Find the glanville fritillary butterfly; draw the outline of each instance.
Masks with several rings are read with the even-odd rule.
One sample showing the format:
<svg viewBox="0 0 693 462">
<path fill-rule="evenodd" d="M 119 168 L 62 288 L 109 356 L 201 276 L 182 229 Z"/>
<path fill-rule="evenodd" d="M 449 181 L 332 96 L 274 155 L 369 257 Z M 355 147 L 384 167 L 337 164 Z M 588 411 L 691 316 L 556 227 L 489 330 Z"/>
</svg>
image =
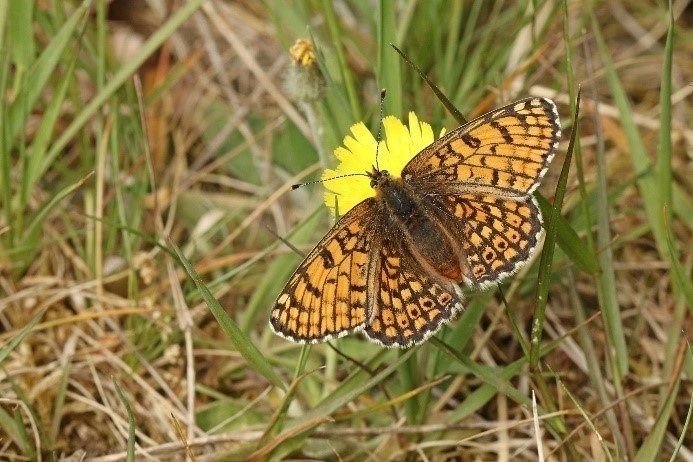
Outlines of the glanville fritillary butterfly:
<svg viewBox="0 0 693 462">
<path fill-rule="evenodd" d="M 542 218 L 536 201 L 531 195 L 540 183 L 556 151 L 560 136 L 560 123 L 555 104 L 546 98 L 530 97 L 494 110 L 453 130 L 424 148 L 409 161 L 399 173 L 374 168 L 366 174 L 375 195 L 358 203 L 343 216 L 301 263 L 277 298 L 270 317 L 271 329 L 280 336 L 298 343 L 318 343 L 360 331 L 369 339 L 387 347 L 409 347 L 423 342 L 463 308 L 463 296 L 457 282 L 480 288 L 500 281 L 514 273 L 531 259 L 543 237 Z"/>
</svg>

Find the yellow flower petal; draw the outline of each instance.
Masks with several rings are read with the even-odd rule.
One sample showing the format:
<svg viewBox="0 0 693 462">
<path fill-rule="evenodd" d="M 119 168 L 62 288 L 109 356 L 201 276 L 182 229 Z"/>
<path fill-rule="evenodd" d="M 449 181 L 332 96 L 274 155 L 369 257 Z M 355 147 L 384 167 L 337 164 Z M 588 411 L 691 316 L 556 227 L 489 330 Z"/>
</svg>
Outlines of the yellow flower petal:
<svg viewBox="0 0 693 462">
<path fill-rule="evenodd" d="M 363 123 L 359 122 L 350 128 L 351 136 L 346 136 L 343 142 L 344 146 L 335 149 L 334 154 L 341 163 L 334 169 L 326 169 L 321 177 L 327 190 L 323 199 L 333 215 L 335 214 L 335 204 L 338 204 L 338 211 L 341 216 L 362 201 L 375 195 L 375 191 L 370 185 L 370 180 L 365 174 L 371 171 L 376 164 L 376 141 L 373 135 Z M 380 142 L 377 149 L 377 165 L 380 170 L 386 170 L 398 178 L 406 164 L 419 152 L 435 140 L 431 126 L 424 122 L 420 122 L 414 112 L 409 112 L 409 127 L 405 126 L 400 120 L 393 116 L 384 117 L 383 122 L 385 141 Z M 357 173 L 358 176 L 336 177 Z"/>
</svg>

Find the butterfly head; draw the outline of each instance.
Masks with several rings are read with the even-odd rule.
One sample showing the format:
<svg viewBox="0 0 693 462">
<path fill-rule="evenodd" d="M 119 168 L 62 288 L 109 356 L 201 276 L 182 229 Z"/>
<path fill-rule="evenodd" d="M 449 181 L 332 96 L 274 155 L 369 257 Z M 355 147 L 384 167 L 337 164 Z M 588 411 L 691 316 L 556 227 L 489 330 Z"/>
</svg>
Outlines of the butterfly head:
<svg viewBox="0 0 693 462">
<path fill-rule="evenodd" d="M 367 174 L 370 179 L 370 184 L 371 188 L 377 189 L 390 180 L 390 173 L 386 170 L 379 170 L 377 167 L 373 166 L 373 170 L 371 172 L 367 172 Z"/>
</svg>

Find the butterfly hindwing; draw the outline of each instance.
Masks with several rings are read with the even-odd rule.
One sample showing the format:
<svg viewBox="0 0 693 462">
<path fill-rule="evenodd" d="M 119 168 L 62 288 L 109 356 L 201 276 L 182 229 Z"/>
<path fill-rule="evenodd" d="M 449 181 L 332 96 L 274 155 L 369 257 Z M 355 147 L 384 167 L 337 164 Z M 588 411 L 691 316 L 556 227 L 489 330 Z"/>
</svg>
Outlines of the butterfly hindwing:
<svg viewBox="0 0 693 462">
<path fill-rule="evenodd" d="M 430 204 L 427 208 L 434 215 L 433 219 L 441 222 L 462 250 L 466 263 L 461 266 L 466 271 L 462 278 L 472 286 L 481 286 L 502 281 L 506 277 L 514 273 L 531 258 L 543 235 L 541 214 L 533 196 L 515 199 L 507 199 L 491 195 L 463 194 L 452 195 L 428 196 L 425 200 Z"/>
<path fill-rule="evenodd" d="M 379 262 L 375 285 L 376 295 L 372 318 L 363 331 L 369 339 L 388 347 L 408 347 L 422 342 L 437 331 L 442 324 L 450 320 L 462 307 L 463 298 L 459 287 L 452 281 L 437 275 L 418 260 L 414 251 L 408 246 L 412 243 L 406 240 L 397 240 L 385 239 L 380 250 Z"/>
</svg>

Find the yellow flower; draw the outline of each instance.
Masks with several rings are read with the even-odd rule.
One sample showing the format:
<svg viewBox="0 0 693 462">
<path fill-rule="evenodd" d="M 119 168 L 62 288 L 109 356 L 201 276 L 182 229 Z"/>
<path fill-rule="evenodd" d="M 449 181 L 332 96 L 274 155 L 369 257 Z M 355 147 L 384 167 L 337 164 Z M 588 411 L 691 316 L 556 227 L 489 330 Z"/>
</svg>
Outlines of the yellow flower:
<svg viewBox="0 0 693 462">
<path fill-rule="evenodd" d="M 300 65 L 304 67 L 313 67 L 316 61 L 314 47 L 311 41 L 304 39 L 297 39 L 294 44 L 290 49 L 289 52 L 293 60 L 294 65 Z"/>
<path fill-rule="evenodd" d="M 366 198 L 375 197 L 375 191 L 370 185 L 370 178 L 364 175 L 351 176 L 329 180 L 341 175 L 362 174 L 372 171 L 376 163 L 376 140 L 362 121 L 351 127 L 352 136 L 346 136 L 343 141 L 344 147 L 340 146 L 333 152 L 340 162 L 335 169 L 327 169 L 323 172 L 322 179 L 327 190 L 324 196 L 325 203 L 330 209 L 332 216 L 335 216 L 335 204 L 338 204 L 338 211 L 341 216 Z M 378 169 L 387 171 L 394 177 L 400 177 L 403 168 L 419 152 L 434 141 L 433 131 L 428 123 L 420 122 L 414 112 L 409 112 L 409 127 L 405 126 L 399 119 L 393 116 L 388 116 L 383 119 L 385 139 L 380 142 L 378 150 Z"/>
</svg>

